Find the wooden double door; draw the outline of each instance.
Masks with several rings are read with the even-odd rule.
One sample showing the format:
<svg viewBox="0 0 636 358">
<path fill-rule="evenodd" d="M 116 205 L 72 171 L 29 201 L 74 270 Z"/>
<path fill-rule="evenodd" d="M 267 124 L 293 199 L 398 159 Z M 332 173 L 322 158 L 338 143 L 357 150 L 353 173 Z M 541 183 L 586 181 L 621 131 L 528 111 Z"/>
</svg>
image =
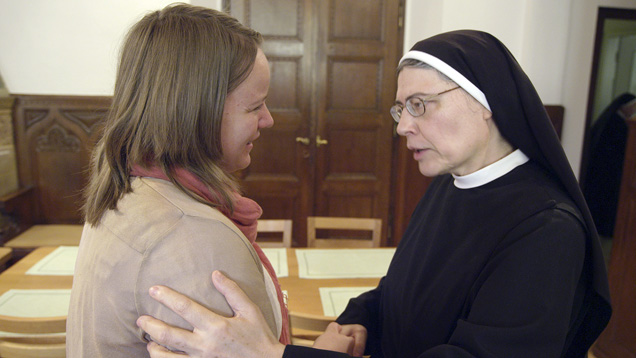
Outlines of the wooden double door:
<svg viewBox="0 0 636 358">
<path fill-rule="evenodd" d="M 263 218 L 292 218 L 294 246 L 306 246 L 306 217 L 310 215 L 327 216 L 374 217 L 383 219 L 383 242 L 386 243 L 390 204 L 393 128 L 389 110 L 394 101 L 396 85 L 395 68 L 401 53 L 401 0 L 227 0 L 224 4 L 226 10 L 245 24 L 261 32 L 264 38 L 263 49 L 270 63 L 271 83 L 267 104 L 275 122 L 274 127 L 263 130 L 253 149 L 251 165 L 239 174 L 245 194 L 259 203 L 264 209 Z"/>
</svg>

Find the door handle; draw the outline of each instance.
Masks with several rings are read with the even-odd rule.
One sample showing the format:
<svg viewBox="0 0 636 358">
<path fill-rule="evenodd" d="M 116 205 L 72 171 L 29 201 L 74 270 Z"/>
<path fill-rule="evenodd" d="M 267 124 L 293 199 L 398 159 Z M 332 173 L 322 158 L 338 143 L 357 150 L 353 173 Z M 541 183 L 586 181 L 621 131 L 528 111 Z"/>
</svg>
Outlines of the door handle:
<svg viewBox="0 0 636 358">
<path fill-rule="evenodd" d="M 309 145 L 310 143 L 310 139 L 306 137 L 296 137 L 295 140 L 300 143 L 304 145 Z"/>
<path fill-rule="evenodd" d="M 326 145 L 328 144 L 328 140 L 324 139 L 321 138 L 319 134 L 316 138 L 316 146 L 319 147 L 322 145 Z"/>
</svg>

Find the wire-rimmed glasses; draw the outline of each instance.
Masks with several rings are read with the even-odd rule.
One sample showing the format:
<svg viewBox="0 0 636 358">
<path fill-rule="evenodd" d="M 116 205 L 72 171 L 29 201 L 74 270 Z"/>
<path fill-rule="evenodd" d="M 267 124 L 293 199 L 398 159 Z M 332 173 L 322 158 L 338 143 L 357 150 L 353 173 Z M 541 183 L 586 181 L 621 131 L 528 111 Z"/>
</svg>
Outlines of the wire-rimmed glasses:
<svg viewBox="0 0 636 358">
<path fill-rule="evenodd" d="M 399 123 L 403 110 L 405 107 L 411 116 L 416 117 L 422 116 L 426 112 L 426 108 L 425 103 L 430 100 L 445 93 L 449 92 L 461 87 L 457 86 L 450 89 L 440 92 L 436 94 L 432 94 L 428 96 L 422 98 L 414 96 L 407 99 L 404 106 L 400 104 L 396 104 L 391 107 L 390 112 L 392 116 L 396 123 Z"/>
</svg>

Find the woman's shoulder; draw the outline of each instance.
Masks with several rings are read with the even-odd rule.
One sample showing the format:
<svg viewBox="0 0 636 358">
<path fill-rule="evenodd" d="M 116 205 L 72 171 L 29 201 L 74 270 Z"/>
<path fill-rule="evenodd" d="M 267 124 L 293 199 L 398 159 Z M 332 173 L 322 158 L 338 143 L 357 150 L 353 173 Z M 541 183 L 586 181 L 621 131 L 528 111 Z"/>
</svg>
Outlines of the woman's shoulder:
<svg viewBox="0 0 636 358">
<path fill-rule="evenodd" d="M 123 241 L 134 250 L 142 253 L 150 249 L 160 241 L 169 240 L 179 240 L 184 236 L 189 236 L 193 238 L 203 235 L 209 238 L 206 242 L 212 245 L 215 237 L 222 237 L 226 240 L 232 239 L 244 245 L 246 240 L 238 228 L 223 214 L 218 210 L 195 200 L 167 181 L 151 178 L 135 178 L 132 183 L 132 191 L 121 198 L 116 209 L 107 211 L 102 218 L 99 225 L 111 232 L 117 239 Z"/>
<path fill-rule="evenodd" d="M 145 200 L 152 201 L 163 207 L 171 209 L 180 215 L 198 216 L 206 218 L 223 216 L 223 214 L 210 206 L 195 200 L 180 189 L 170 182 L 165 180 L 153 178 L 136 178 L 131 184 L 133 190 L 131 194 L 136 194 L 145 197 Z"/>
</svg>

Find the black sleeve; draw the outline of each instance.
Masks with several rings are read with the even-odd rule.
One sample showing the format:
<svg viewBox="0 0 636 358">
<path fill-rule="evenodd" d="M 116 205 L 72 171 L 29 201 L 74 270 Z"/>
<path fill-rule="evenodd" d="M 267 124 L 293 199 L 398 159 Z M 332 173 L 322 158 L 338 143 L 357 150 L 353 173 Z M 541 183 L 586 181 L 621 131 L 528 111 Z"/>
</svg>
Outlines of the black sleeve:
<svg viewBox="0 0 636 358">
<path fill-rule="evenodd" d="M 447 344 L 437 346 L 421 354 L 419 358 L 515 357 L 560 357 L 571 322 L 574 297 L 580 281 L 585 254 L 585 232 L 580 223 L 571 215 L 559 210 L 543 212 L 528 220 L 513 230 L 484 268 L 474 290 L 467 318 L 459 321 Z"/>
<path fill-rule="evenodd" d="M 342 353 L 332 351 L 324 350 L 308 347 L 291 345 L 287 345 L 282 358 L 352 358 L 349 355 Z"/>
<path fill-rule="evenodd" d="M 350 300 L 346 308 L 341 315 L 337 318 L 336 322 L 342 325 L 347 324 L 359 324 L 364 326 L 367 330 L 368 335 L 365 350 L 365 355 L 371 355 L 381 353 L 381 331 L 380 304 L 384 278 L 382 278 L 376 288 Z"/>
<path fill-rule="evenodd" d="M 372 329 L 379 332 L 379 326 L 377 323 L 379 320 L 379 311 L 380 297 L 382 286 L 382 279 L 377 287 L 373 290 L 366 292 L 355 298 L 350 300 L 345 310 L 336 320 L 340 324 L 360 324 L 366 327 L 369 332 L 369 336 L 367 340 L 367 350 L 368 352 L 370 343 L 373 343 L 379 347 L 379 336 L 372 337 L 370 333 Z M 347 354 L 325 350 L 301 346 L 287 345 L 282 358 L 347 358 L 352 357 Z"/>
</svg>

